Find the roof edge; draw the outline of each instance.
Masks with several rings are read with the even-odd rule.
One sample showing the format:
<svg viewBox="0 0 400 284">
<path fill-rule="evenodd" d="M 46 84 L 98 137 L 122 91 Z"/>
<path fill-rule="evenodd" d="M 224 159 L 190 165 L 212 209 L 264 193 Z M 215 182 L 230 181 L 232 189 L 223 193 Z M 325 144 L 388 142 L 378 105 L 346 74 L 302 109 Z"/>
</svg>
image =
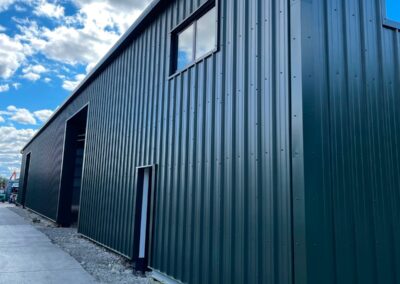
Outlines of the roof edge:
<svg viewBox="0 0 400 284">
<path fill-rule="evenodd" d="M 61 111 L 65 109 L 74 98 L 78 96 L 89 83 L 99 74 L 114 57 L 118 55 L 118 52 L 122 50 L 131 38 L 135 36 L 146 23 L 150 18 L 160 4 L 170 2 L 165 0 L 153 0 L 146 8 L 138 18 L 118 40 L 108 52 L 102 58 L 90 72 L 86 76 L 72 92 L 71 94 L 62 104 L 52 115 L 46 122 L 25 145 L 20 152 L 22 154 L 27 147 L 43 132 L 58 115 Z"/>
</svg>

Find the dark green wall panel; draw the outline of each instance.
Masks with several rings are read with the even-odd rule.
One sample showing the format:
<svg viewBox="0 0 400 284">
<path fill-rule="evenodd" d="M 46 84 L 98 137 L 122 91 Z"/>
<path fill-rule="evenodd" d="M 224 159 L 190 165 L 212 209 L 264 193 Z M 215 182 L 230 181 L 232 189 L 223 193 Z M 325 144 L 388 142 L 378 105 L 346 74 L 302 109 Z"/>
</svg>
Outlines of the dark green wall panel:
<svg viewBox="0 0 400 284">
<path fill-rule="evenodd" d="M 399 227 L 400 205 L 400 112 L 400 72 L 400 32 L 382 26 L 381 1 L 377 0 L 360 1 L 356 0 L 302 1 L 302 23 L 304 141 L 306 210 L 308 283 L 400 283 L 400 232 Z"/>
<path fill-rule="evenodd" d="M 206 1 L 195 0 L 176 0 L 165 6 L 143 32 L 139 34 L 96 76 L 80 92 L 25 149 L 24 155 L 32 150 L 31 173 L 28 189 L 28 207 L 55 219 L 60 174 L 65 119 L 89 101 L 86 154 L 84 168 L 79 232 L 127 256 L 132 257 L 134 227 L 136 166 L 158 164 L 156 194 L 155 221 L 151 267 L 186 283 L 292 283 L 292 253 L 290 167 L 288 24 L 288 1 L 261 1 L 255 0 L 219 1 L 220 50 L 179 75 L 169 79 L 170 31 Z M 42 196 L 50 196 L 52 202 L 43 202 Z"/>
</svg>

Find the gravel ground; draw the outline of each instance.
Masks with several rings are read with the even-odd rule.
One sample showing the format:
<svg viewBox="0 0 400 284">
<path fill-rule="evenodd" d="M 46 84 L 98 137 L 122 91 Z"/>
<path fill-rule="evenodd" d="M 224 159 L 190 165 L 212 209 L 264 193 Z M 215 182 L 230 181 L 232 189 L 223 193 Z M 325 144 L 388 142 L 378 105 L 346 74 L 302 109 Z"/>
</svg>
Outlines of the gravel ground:
<svg viewBox="0 0 400 284">
<path fill-rule="evenodd" d="M 51 241 L 60 247 L 78 261 L 86 271 L 92 275 L 99 283 L 122 283 L 153 284 L 157 282 L 142 275 L 135 275 L 128 260 L 78 235 L 76 228 L 62 228 L 30 211 L 17 207 L 10 207 L 9 209 L 31 222 L 37 229 L 47 235 Z"/>
</svg>

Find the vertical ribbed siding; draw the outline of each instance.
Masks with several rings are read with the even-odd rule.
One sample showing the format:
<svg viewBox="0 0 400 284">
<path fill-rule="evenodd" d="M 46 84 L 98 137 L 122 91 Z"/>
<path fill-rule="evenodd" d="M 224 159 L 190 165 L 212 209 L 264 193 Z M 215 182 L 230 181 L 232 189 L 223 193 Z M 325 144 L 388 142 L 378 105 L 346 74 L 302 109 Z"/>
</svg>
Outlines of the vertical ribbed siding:
<svg viewBox="0 0 400 284">
<path fill-rule="evenodd" d="M 83 94 L 73 102 L 70 106 L 56 118 L 44 133 L 35 138 L 35 143 L 23 151 L 23 162 L 25 162 L 26 155 L 31 151 L 31 158 L 25 203 L 27 207 L 53 220 L 57 220 L 58 193 L 59 195 L 61 167 L 64 142 L 65 123 L 67 119 L 83 106 L 87 101 L 87 95 Z M 24 163 L 21 168 L 24 169 Z"/>
<path fill-rule="evenodd" d="M 35 203 L 29 199 L 28 206 L 55 219 L 65 120 L 89 101 L 86 149 L 82 189 L 79 232 L 127 256 L 132 258 L 134 227 L 136 167 L 157 163 L 155 221 L 151 262 L 152 267 L 186 283 L 292 283 L 291 217 L 288 64 L 288 1 L 261 1 L 255 0 L 219 1 L 219 51 L 173 78 L 169 78 L 170 31 L 203 4 L 205 0 L 179 0 L 171 2 L 146 29 L 132 41 L 32 143 L 25 152 L 33 151 L 31 165 L 33 178 L 29 180 L 28 197 L 38 195 Z M 52 195 L 51 204 L 41 202 L 44 195 Z M 47 176 L 41 179 L 37 172 L 40 167 Z M 51 189 L 44 189 L 48 181 L 52 184 Z M 37 152 L 42 152 L 42 157 L 38 158 Z M 43 167 L 51 161 L 51 167 Z"/>
<path fill-rule="evenodd" d="M 220 1 L 220 52 L 171 80 L 166 81 L 161 104 L 161 122 L 158 190 L 156 212 L 156 223 L 152 267 L 185 282 L 194 283 L 241 283 L 263 281 L 291 283 L 291 236 L 288 116 L 288 77 L 287 10 L 286 2 L 274 3 L 255 1 Z M 189 1 L 175 1 L 165 15 L 169 31 L 199 6 Z"/>
<path fill-rule="evenodd" d="M 400 115 L 398 110 L 400 105 L 400 81 L 399 32 L 382 26 L 381 0 L 360 1 L 356 0 L 334 1 L 302 1 L 303 55 L 303 80 L 306 206 L 308 269 L 308 283 L 400 283 L 400 231 L 398 223 L 400 215 L 400 156 L 399 151 Z"/>
</svg>

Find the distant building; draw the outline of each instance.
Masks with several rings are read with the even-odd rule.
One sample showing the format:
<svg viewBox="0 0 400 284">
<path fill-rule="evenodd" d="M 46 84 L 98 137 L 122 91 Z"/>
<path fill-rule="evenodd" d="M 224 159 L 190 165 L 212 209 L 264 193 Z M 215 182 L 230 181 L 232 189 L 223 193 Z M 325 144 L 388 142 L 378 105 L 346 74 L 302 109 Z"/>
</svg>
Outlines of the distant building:
<svg viewBox="0 0 400 284">
<path fill-rule="evenodd" d="M 400 283 L 400 232 L 398 224 L 400 213 L 400 20 L 392 13 L 386 14 L 387 7 L 400 6 L 391 0 L 306 1 L 236 0 L 207 1 L 203 0 L 156 0 L 87 77 L 23 150 L 19 203 L 64 226 L 77 222 L 79 233 L 133 260 L 138 269 L 151 269 L 155 277 L 190 283 L 294 283 L 298 284 L 361 283 Z"/>
<path fill-rule="evenodd" d="M 19 179 L 15 179 L 13 180 L 9 180 L 6 189 L 6 200 L 8 201 L 12 201 L 12 202 L 16 201 L 17 193 L 18 195 L 19 183 Z"/>
</svg>

